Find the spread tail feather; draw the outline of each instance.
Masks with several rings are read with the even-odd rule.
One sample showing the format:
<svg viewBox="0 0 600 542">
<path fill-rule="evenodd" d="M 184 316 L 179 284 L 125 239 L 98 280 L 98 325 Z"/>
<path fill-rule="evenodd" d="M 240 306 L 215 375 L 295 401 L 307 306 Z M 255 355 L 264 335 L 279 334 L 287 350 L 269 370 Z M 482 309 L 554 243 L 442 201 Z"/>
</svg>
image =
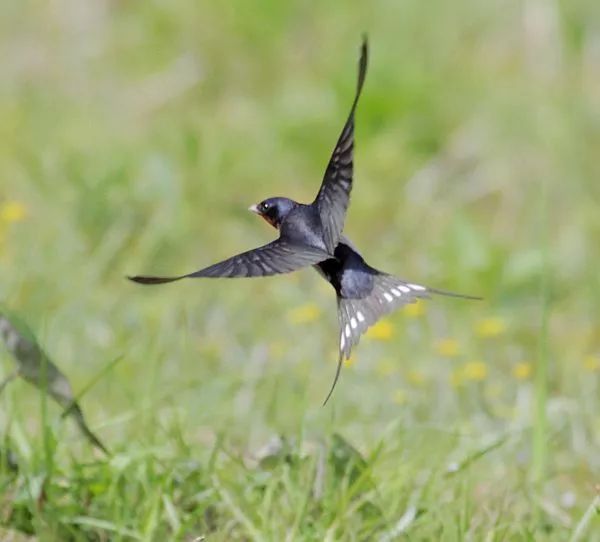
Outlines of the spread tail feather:
<svg viewBox="0 0 600 542">
<path fill-rule="evenodd" d="M 438 295 L 444 295 L 442 296 L 457 298 L 469 300 L 475 300 L 479 301 L 484 299 L 479 296 L 475 296 L 458 293 L 442 290 L 430 288 L 426 288 L 429 292 Z"/>
<path fill-rule="evenodd" d="M 405 305 L 416 302 L 417 300 L 430 298 L 432 294 L 480 301 L 480 297 L 472 296 L 430 288 L 416 283 L 410 283 L 384 273 L 375 274 L 373 289 L 365 298 L 343 298 L 338 296 L 338 316 L 340 328 L 339 358 L 333 383 L 323 405 L 327 403 L 337 385 L 344 359 L 350 358 L 352 348 L 358 344 L 362 335 L 383 316 L 392 312 Z"/>
</svg>

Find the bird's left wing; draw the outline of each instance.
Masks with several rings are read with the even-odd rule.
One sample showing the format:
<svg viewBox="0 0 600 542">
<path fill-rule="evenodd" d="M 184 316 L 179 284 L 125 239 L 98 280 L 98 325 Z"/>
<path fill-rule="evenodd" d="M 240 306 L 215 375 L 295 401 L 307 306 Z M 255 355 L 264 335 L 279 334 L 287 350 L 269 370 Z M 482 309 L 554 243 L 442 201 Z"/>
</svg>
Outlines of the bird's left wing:
<svg viewBox="0 0 600 542">
<path fill-rule="evenodd" d="M 357 87 L 353 103 L 348 117 L 334 149 L 326 170 L 320 189 L 314 202 L 317 206 L 323 227 L 325 243 L 329 251 L 333 253 L 338 242 L 344 226 L 345 216 L 349 201 L 353 178 L 354 124 L 355 110 L 361 93 L 367 70 L 368 52 L 368 44 L 365 37 L 361 47 Z"/>
<path fill-rule="evenodd" d="M 318 263 L 331 257 L 324 251 L 313 247 L 291 243 L 280 238 L 266 245 L 234 256 L 230 258 L 195 272 L 173 277 L 139 276 L 127 277 L 132 281 L 143 284 L 159 284 L 171 282 L 186 278 L 223 278 L 256 277 L 268 276 L 287 273 Z"/>
</svg>

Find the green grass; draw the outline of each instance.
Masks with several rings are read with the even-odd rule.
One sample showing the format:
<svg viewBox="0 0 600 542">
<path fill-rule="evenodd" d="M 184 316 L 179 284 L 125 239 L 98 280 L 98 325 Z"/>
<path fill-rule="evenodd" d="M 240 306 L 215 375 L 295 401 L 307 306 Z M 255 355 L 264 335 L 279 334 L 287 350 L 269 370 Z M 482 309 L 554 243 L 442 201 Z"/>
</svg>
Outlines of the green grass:
<svg viewBox="0 0 600 542">
<path fill-rule="evenodd" d="M 91 428 L 114 453 L 109 459 L 94 451 L 59 408 L 21 380 L 9 384 L 0 395 L 0 538 L 29 535 L 40 540 L 325 540 L 600 540 L 598 508 L 600 409 L 600 238 L 598 164 L 600 141 L 599 13 L 595 1 L 453 2 L 384 1 L 351 5 L 344 2 L 166 2 L 9 2 L 0 16 L 0 301 L 25 318 L 52 359 L 68 375 Z M 439 288 L 484 296 L 484 303 L 435 298 L 421 312 L 400 312 L 359 345 L 327 408 L 320 407 L 335 372 L 337 329 L 334 294 L 313 270 L 256 281 L 194 281 L 147 289 L 125 281 L 126 273 L 185 273 L 271 239 L 273 232 L 244 209 L 267 196 L 286 195 L 306 202 L 314 196 L 351 101 L 361 33 L 369 34 L 372 61 L 357 116 L 356 180 L 346 231 L 374 267 Z M 0 368 L 4 377 L 13 371 L 12 359 L 0 348 Z"/>
</svg>

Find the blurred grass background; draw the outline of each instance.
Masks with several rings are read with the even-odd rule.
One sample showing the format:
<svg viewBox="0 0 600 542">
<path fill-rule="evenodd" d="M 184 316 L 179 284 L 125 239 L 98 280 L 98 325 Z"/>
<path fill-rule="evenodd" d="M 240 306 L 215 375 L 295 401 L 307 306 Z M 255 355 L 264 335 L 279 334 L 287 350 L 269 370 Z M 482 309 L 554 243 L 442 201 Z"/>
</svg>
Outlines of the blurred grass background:
<svg viewBox="0 0 600 542">
<path fill-rule="evenodd" d="M 349 540 L 600 540 L 596 510 L 599 476 L 600 274 L 600 193 L 598 155 L 600 144 L 600 8 L 595 0 L 444 1 L 307 2 L 57 1 L 4 1 L 0 10 L 0 300 L 27 320 L 54 361 L 69 375 L 76 393 L 119 356 L 123 358 L 80 399 L 90 425 L 115 454 L 109 461 L 95 454 L 54 405 L 48 405 L 52 447 L 41 429 L 40 396 L 24 382 L 11 383 L 1 395 L 2 453 L 13 452 L 19 465 L 0 469 L 0 522 L 9 537 L 21 533 L 45 540 Z M 273 194 L 312 201 L 352 99 L 360 35 L 369 34 L 371 49 L 369 73 L 357 117 L 355 186 L 346 231 L 374 267 L 432 286 L 486 297 L 481 304 L 441 298 L 411 307 L 376 326 L 356 350 L 328 407 L 320 408 L 335 369 L 338 330 L 333 290 L 312 270 L 272 279 L 245 281 L 193 281 L 157 288 L 141 288 L 124 280 L 125 274 L 188 272 L 272 239 L 274 233 L 245 208 Z M 6 376 L 13 368 L 3 349 L 0 367 Z"/>
</svg>

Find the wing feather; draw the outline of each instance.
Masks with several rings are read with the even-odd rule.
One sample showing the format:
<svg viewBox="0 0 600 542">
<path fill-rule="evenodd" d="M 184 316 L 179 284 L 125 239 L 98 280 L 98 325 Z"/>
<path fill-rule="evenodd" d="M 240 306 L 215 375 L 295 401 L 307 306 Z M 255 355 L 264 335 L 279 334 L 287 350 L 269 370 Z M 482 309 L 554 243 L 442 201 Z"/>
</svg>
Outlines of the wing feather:
<svg viewBox="0 0 600 542">
<path fill-rule="evenodd" d="M 143 276 L 127 277 L 132 281 L 143 284 L 161 284 L 176 281 L 185 278 L 233 278 L 271 276 L 277 274 L 282 274 L 292 272 L 304 267 L 313 265 L 330 257 L 326 252 L 317 248 L 290 243 L 281 239 L 278 239 L 266 245 L 240 254 L 195 272 L 183 275 L 171 277 Z"/>
<path fill-rule="evenodd" d="M 368 54 L 368 44 L 365 37 L 361 49 L 357 87 L 353 103 L 348 117 L 334 149 L 324 175 L 323 181 L 315 201 L 318 209 L 323 227 L 325 244 L 329 251 L 333 252 L 340 238 L 343 227 L 352 187 L 353 169 L 354 134 L 354 120 L 356 107 L 361 93 L 367 70 Z"/>
</svg>

